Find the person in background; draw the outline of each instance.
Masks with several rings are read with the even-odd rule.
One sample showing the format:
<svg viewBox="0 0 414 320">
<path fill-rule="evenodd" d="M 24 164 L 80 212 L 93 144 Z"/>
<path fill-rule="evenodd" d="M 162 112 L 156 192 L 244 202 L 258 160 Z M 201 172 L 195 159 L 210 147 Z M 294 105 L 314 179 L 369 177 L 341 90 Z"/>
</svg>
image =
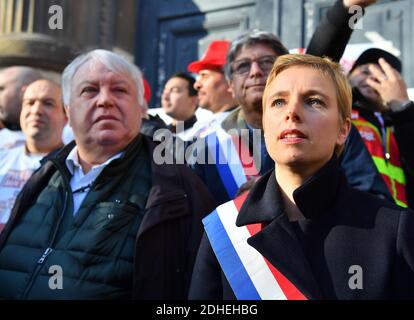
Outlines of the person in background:
<svg viewBox="0 0 414 320">
<path fill-rule="evenodd" d="M 52 81 L 42 79 L 34 82 L 28 85 L 24 92 L 20 116 L 20 126 L 25 136 L 25 144 L 16 146 L 9 149 L 0 151 L 0 233 L 9 219 L 11 210 L 15 202 L 17 196 L 34 171 L 41 166 L 41 159 L 51 152 L 60 148 L 63 144 L 61 138 L 62 131 L 67 121 L 62 101 L 60 86 Z"/>
<path fill-rule="evenodd" d="M 200 59 L 189 64 L 187 70 L 193 73 L 197 73 L 197 79 L 194 86 L 198 93 L 199 103 L 200 107 L 212 112 L 212 117 L 207 120 L 201 119 L 194 124 L 195 137 L 204 137 L 208 134 L 215 131 L 220 125 L 223 120 L 228 116 L 231 111 L 237 107 L 237 102 L 233 97 L 230 91 L 229 86 L 224 71 L 228 49 L 230 45 L 230 41 L 224 40 L 217 40 L 211 42 Z"/>
<path fill-rule="evenodd" d="M 24 66 L 13 66 L 0 70 L 0 120 L 3 127 L 0 131 L 0 149 L 13 147 L 15 145 L 20 145 L 24 144 L 24 135 L 21 131 L 20 124 L 20 114 L 22 102 L 23 91 L 27 85 L 37 80 L 43 78 L 41 74 L 33 68 Z"/>
<path fill-rule="evenodd" d="M 398 205 L 414 207 L 414 118 L 414 103 L 409 99 L 405 82 L 401 75 L 402 68 L 401 61 L 392 54 L 378 48 L 372 48 L 363 52 L 356 60 L 348 76 L 350 82 L 353 88 L 353 108 L 352 119 L 354 124 L 358 129 L 370 153 L 377 168 L 387 185 L 389 190 Z"/>
<path fill-rule="evenodd" d="M 194 88 L 195 79 L 189 74 L 182 72 L 178 72 L 171 76 L 164 86 L 161 101 L 162 108 L 168 116 L 172 117 L 173 121 L 167 128 L 179 138 L 185 141 L 192 140 L 193 136 L 193 132 L 192 128 L 197 120 L 195 113 L 198 105 L 198 101 L 197 92 Z"/>
</svg>

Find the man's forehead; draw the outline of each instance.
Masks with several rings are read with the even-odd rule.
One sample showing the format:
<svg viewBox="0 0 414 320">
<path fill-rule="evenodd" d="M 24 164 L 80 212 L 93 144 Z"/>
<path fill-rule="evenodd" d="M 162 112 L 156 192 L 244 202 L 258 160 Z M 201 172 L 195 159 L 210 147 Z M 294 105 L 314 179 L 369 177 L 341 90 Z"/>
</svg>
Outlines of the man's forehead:
<svg viewBox="0 0 414 320">
<path fill-rule="evenodd" d="M 255 44 L 246 45 L 242 46 L 238 51 L 235 56 L 234 60 L 247 59 L 255 58 L 267 55 L 270 55 L 277 56 L 277 54 L 270 45 L 269 45 L 265 43 L 253 43 Z"/>
<path fill-rule="evenodd" d="M 127 83 L 133 81 L 128 73 L 112 70 L 102 64 L 102 63 L 90 60 L 81 65 L 75 73 L 73 77 L 73 82 L 76 84 L 96 82 L 99 82 L 103 80 L 109 80 L 112 82 L 122 82 Z"/>
<path fill-rule="evenodd" d="M 35 83 L 30 85 L 29 85 L 25 91 L 24 95 L 24 99 L 34 98 L 37 97 L 41 97 L 56 98 L 56 97 L 61 95 L 61 91 L 59 86 L 56 84 L 52 83 L 48 81 L 39 81 Z"/>
<path fill-rule="evenodd" d="M 199 76 L 206 75 L 212 75 L 223 76 L 224 78 L 224 74 L 223 70 L 217 69 L 202 69 L 198 74 Z"/>
</svg>

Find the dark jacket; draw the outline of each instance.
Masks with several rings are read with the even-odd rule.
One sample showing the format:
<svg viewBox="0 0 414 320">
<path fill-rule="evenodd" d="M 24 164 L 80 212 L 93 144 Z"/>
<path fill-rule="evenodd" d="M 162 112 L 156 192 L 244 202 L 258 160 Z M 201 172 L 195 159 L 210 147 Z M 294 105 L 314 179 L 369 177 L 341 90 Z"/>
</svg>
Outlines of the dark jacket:
<svg viewBox="0 0 414 320">
<path fill-rule="evenodd" d="M 143 134 L 151 138 L 153 137 L 155 132 L 160 129 L 167 129 L 167 125 L 165 123 L 160 117 L 159 115 L 154 115 L 148 114 L 148 118 L 143 118 L 142 121 L 140 131 Z"/>
<path fill-rule="evenodd" d="M 349 13 L 343 4 L 343 0 L 337 0 L 335 4 L 327 10 L 326 14 L 317 26 L 307 47 L 306 53 L 318 56 L 327 56 L 335 61 L 339 62 L 344 52 L 353 31 L 349 26 L 349 22 L 351 20 L 355 13 Z"/>
<path fill-rule="evenodd" d="M 335 157 L 293 193 L 295 202 L 306 219 L 290 223 L 284 210 L 280 191 L 273 171 L 262 177 L 251 190 L 241 208 L 236 222 L 237 226 L 259 223 L 266 224 L 263 229 L 248 239 L 247 243 L 258 251 L 296 286 L 308 299 L 381 299 L 414 298 L 414 217 L 413 212 L 399 207 L 369 194 L 352 188 L 348 185 L 336 162 Z M 206 236 L 204 236 L 197 258 L 190 290 L 190 299 L 234 299 L 234 295 L 223 275 Z M 362 268 L 362 281 L 363 289 L 352 289 L 349 285 L 353 273 L 350 268 L 356 265 Z"/>
<path fill-rule="evenodd" d="M 149 139 L 142 136 L 144 146 L 150 155 L 151 179 L 151 185 L 145 206 L 144 215 L 136 236 L 134 252 L 132 295 L 137 299 L 184 299 L 187 295 L 192 269 L 202 233 L 201 218 L 212 210 L 215 204 L 202 182 L 187 168 L 183 165 L 157 165 L 153 160 L 152 154 L 156 145 Z M 64 167 L 64 161 L 75 144 L 71 144 L 65 148 L 54 158 L 46 162 L 29 180 L 17 200 L 8 223 L 0 236 L 0 250 L 5 246 L 11 233 L 20 223 L 29 209 L 55 173 L 57 169 L 52 161 L 56 161 Z M 137 138 L 126 148 L 123 161 L 113 161 L 105 169 L 104 173 L 98 177 L 96 185 L 107 183 L 120 175 L 126 176 L 131 174 L 130 160 L 137 156 L 135 152 L 131 152 L 130 147 L 136 142 Z"/>
</svg>

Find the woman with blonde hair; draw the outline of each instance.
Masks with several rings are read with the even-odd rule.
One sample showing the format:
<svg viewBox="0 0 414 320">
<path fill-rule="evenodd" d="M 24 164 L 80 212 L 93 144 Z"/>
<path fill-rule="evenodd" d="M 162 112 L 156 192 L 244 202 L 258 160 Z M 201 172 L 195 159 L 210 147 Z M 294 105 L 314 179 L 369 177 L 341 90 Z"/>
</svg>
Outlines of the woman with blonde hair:
<svg viewBox="0 0 414 320">
<path fill-rule="evenodd" d="M 267 150 L 275 163 L 275 169 L 258 180 L 249 192 L 219 207 L 203 220 L 206 232 L 200 248 L 194 272 L 190 293 L 192 299 L 368 299 L 414 298 L 414 219 L 413 212 L 350 187 L 337 162 L 350 128 L 351 104 L 352 98 L 349 84 L 339 65 L 326 58 L 292 54 L 279 57 L 269 75 L 263 97 L 264 114 L 263 125 Z"/>
</svg>

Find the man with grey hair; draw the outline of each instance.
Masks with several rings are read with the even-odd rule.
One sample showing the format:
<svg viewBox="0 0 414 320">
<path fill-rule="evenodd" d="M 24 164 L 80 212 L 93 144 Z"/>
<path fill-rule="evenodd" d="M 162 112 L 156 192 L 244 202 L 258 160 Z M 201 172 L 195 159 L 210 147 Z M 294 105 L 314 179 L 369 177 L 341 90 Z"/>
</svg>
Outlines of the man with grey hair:
<svg viewBox="0 0 414 320">
<path fill-rule="evenodd" d="M 193 265 L 201 236 L 201 217 L 212 209 L 214 203 L 205 187 L 193 172 L 183 165 L 157 165 L 152 157 L 155 146 L 152 140 L 139 133 L 144 95 L 142 76 L 139 69 L 117 54 L 104 50 L 94 50 L 77 58 L 65 69 L 62 77 L 63 97 L 70 125 L 73 129 L 75 140 L 45 161 L 42 167 L 30 178 L 20 194 L 12 211 L 11 216 L 0 237 L 0 298 L 17 299 L 182 299 L 186 297 Z M 51 277 L 49 266 L 59 266 L 60 278 Z"/>
<path fill-rule="evenodd" d="M 41 74 L 33 68 L 24 66 L 11 66 L 0 71 L 0 121 L 4 127 L 0 131 L 0 149 L 7 148 L 24 143 L 24 135 L 20 130 L 20 121 L 19 121 L 22 103 L 23 92 L 26 86 L 35 81 L 42 78 Z"/>
</svg>

